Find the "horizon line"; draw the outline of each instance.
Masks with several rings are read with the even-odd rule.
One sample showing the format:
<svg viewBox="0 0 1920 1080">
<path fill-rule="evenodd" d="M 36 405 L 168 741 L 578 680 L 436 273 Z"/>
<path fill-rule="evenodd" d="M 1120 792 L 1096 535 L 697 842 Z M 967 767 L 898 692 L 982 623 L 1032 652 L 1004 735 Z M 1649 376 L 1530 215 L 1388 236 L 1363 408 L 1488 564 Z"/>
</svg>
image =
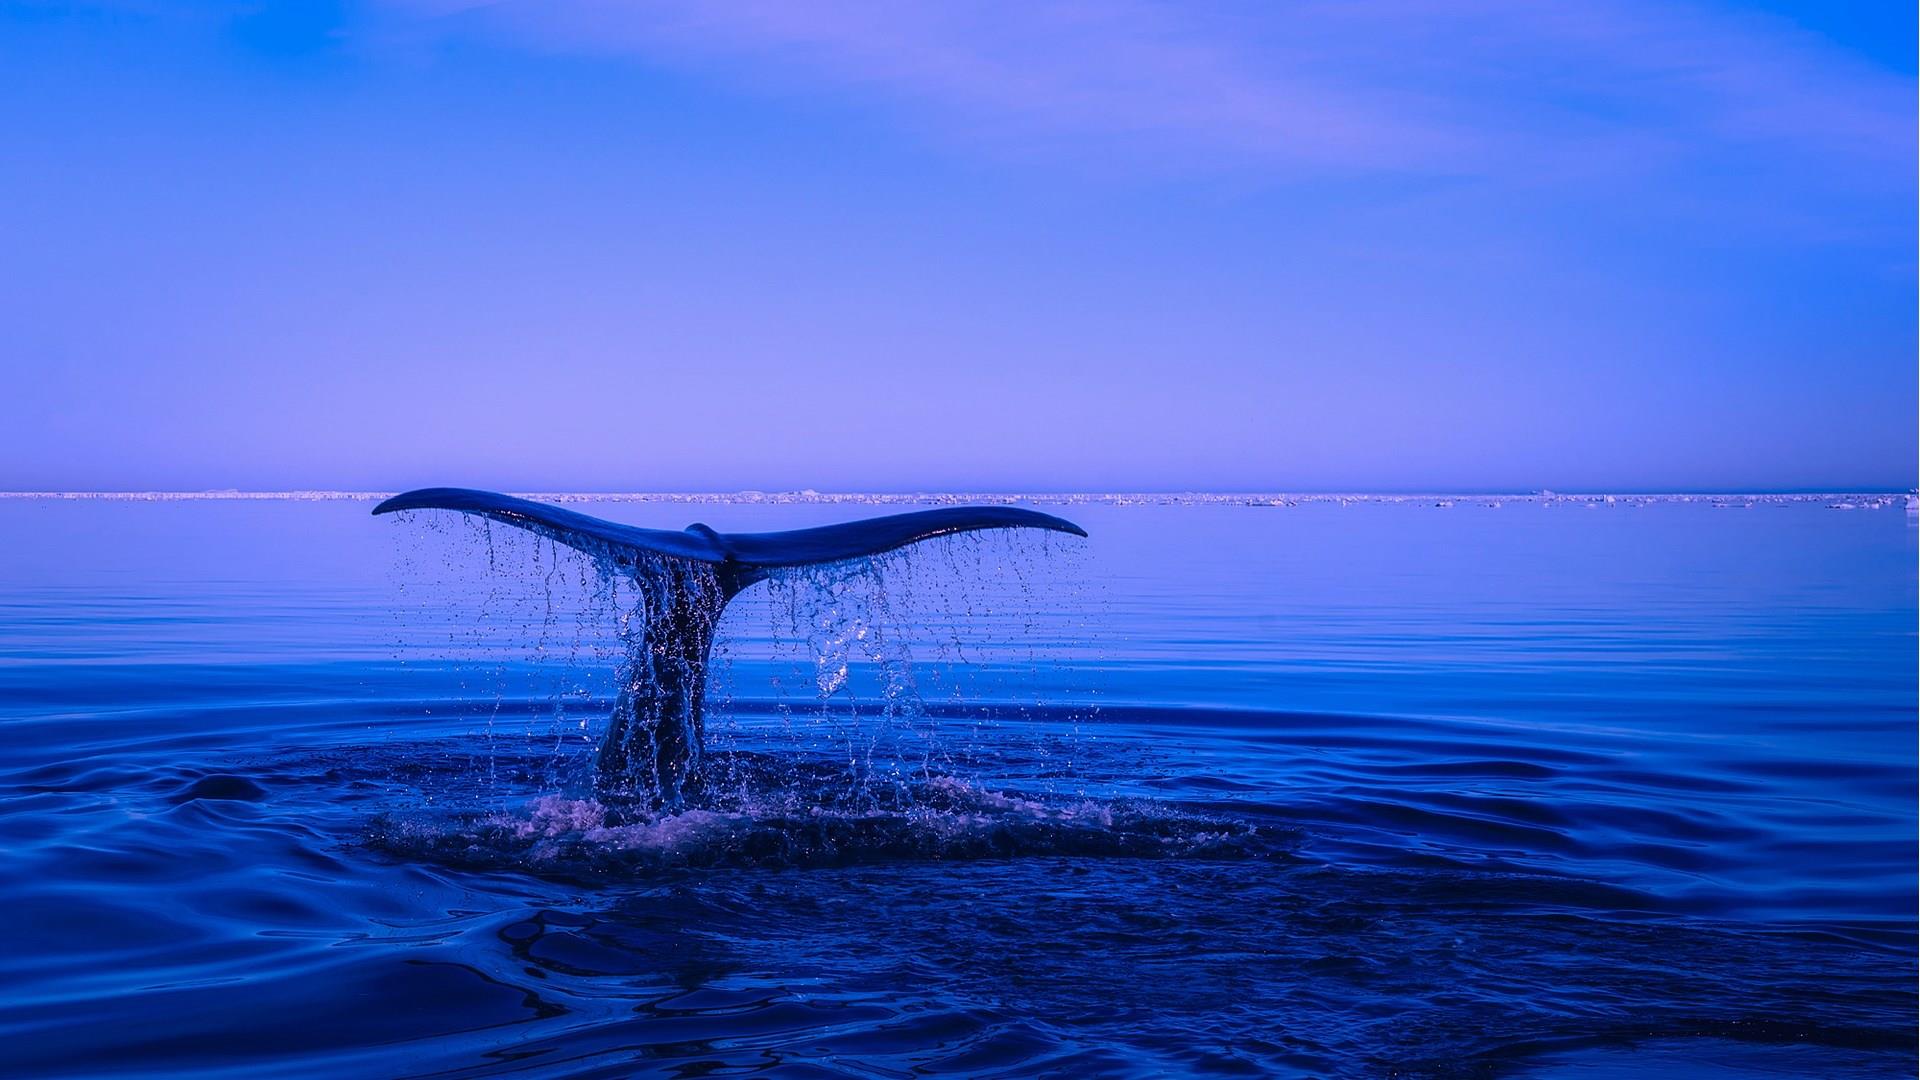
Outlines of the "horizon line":
<svg viewBox="0 0 1920 1080">
<path fill-rule="evenodd" d="M 1238 498 L 1257 499 L 1413 499 L 1428 498 L 1583 499 L 1758 498 L 1912 497 L 1920 493 L 1917 488 L 1860 487 L 1840 488 L 1613 490 L 1500 489 L 1432 490 L 1238 489 L 1052 490 L 932 489 L 909 491 L 823 491 L 815 489 L 676 491 L 586 491 L 528 490 L 507 493 L 519 496 L 577 500 L 780 500 L 805 503 L 857 499 L 897 500 L 967 498 L 1006 499 Z M 190 500 L 370 500 L 390 497 L 399 491 L 319 488 L 258 489 L 219 488 L 127 490 L 0 490 L 0 498 L 135 500 L 171 499 Z"/>
</svg>

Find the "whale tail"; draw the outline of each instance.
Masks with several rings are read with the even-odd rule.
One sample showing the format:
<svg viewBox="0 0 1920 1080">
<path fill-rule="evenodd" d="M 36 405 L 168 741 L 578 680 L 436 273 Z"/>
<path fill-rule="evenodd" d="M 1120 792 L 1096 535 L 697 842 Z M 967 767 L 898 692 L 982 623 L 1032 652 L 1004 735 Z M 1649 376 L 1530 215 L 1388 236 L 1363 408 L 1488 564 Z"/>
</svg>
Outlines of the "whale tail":
<svg viewBox="0 0 1920 1080">
<path fill-rule="evenodd" d="M 731 597 L 778 569 L 867 558 L 935 537 L 988 529 L 1035 528 L 1086 537 L 1085 530 L 1064 519 L 1022 508 L 999 506 L 947 507 L 785 532 L 722 534 L 700 523 L 678 532 L 621 525 L 559 507 L 491 492 L 456 488 L 427 488 L 400 494 L 375 506 L 374 515 L 417 509 L 455 510 L 526 529 L 582 551 L 632 575 L 645 604 L 645 617 L 627 642 L 627 659 L 610 729 L 599 753 L 597 785 L 602 795 L 670 807 L 682 804 L 698 785 L 703 747 L 703 702 L 708 661 L 719 618 Z"/>
</svg>

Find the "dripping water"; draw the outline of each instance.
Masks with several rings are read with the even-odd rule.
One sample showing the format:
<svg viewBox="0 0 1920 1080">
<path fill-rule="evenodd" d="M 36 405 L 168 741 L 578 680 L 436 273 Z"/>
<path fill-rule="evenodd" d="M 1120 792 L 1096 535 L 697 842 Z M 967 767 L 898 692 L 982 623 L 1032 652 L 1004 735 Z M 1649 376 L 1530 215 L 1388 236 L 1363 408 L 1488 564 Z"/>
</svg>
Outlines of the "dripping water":
<svg viewBox="0 0 1920 1080">
<path fill-rule="evenodd" d="M 1256 830 L 1166 812 L 1116 795 L 1111 783 L 1078 772 L 1091 696 L 1039 695 L 1041 667 L 1087 620 L 1064 603 L 1083 595 L 1061 589 L 1051 537 L 988 533 L 939 538 L 885 555 L 775 571 L 727 605 L 715 570 L 705 564 L 612 551 L 585 554 L 519 530 L 479 530 L 490 573 L 505 579 L 483 590 L 470 643 L 512 678 L 516 668 L 501 661 L 516 620 L 533 669 L 553 682 L 545 710 L 522 710 L 526 730 L 517 739 L 503 729 L 512 710 L 488 712 L 482 797 L 456 822 L 380 826 L 376 841 L 417 855 L 570 866 L 643 852 L 691 861 L 801 862 L 1070 850 L 1158 854 L 1216 844 L 1245 846 Z M 695 715 L 693 696 L 702 701 L 689 776 L 664 775 L 659 762 L 675 735 L 658 721 Z M 703 683 L 683 631 L 688 625 L 714 642 Z M 474 570 L 470 548 L 465 565 L 456 549 L 437 564 L 453 581 Z"/>
</svg>

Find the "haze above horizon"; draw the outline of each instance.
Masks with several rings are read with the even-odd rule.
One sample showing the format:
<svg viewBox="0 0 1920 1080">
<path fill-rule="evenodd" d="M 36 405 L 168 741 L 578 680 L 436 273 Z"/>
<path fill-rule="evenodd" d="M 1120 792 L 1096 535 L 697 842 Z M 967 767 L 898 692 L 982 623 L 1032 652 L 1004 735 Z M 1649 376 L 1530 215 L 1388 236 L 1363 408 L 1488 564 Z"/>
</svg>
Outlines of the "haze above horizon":
<svg viewBox="0 0 1920 1080">
<path fill-rule="evenodd" d="M 0 321 L 0 487 L 17 491 L 477 487 L 800 491 L 1364 493 L 1902 491 L 1915 483 L 1915 12 L 1912 5 L 1484 1 L 1445 9 L 1380 0 L 1335 5 L 993 4 L 371 0 L 267 5 L 174 0 L 0 3 L 0 140 Z"/>
</svg>

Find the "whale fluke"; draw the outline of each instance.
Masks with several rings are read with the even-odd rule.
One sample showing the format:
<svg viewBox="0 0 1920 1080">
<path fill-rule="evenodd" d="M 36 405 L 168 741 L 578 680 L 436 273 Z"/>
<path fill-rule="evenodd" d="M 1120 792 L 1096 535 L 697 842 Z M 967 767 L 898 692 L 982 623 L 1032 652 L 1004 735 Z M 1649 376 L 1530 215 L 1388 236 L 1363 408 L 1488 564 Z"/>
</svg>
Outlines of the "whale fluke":
<svg viewBox="0 0 1920 1080">
<path fill-rule="evenodd" d="M 968 506 L 933 509 L 784 532 L 723 534 L 697 523 L 680 532 L 621 525 L 559 507 L 492 492 L 459 488 L 427 488 L 404 493 L 383 501 L 372 511 L 375 515 L 414 509 L 445 509 L 473 514 L 547 535 L 558 542 L 593 553 L 634 551 L 713 564 L 732 593 L 764 577 L 766 570 L 849 560 L 881 554 L 922 540 L 965 532 L 1004 528 L 1037 528 L 1085 537 L 1085 530 L 1064 519 L 1027 509 L 1004 506 Z"/>
<path fill-rule="evenodd" d="M 702 708 L 707 664 L 718 619 L 731 597 L 776 569 L 845 561 L 877 555 L 934 537 L 988 529 L 1037 528 L 1085 537 L 1086 532 L 1066 519 L 1006 505 L 946 507 L 784 532 L 723 534 L 699 523 L 679 532 L 622 525 L 546 504 L 492 492 L 458 488 L 426 488 L 395 495 L 373 508 L 374 515 L 414 509 L 443 509 L 472 514 L 535 532 L 629 571 L 645 602 L 646 616 L 627 642 L 627 661 L 610 731 L 600 751 L 598 785 L 603 795 L 642 799 L 656 806 L 676 806 L 697 789 L 702 752 Z"/>
</svg>

